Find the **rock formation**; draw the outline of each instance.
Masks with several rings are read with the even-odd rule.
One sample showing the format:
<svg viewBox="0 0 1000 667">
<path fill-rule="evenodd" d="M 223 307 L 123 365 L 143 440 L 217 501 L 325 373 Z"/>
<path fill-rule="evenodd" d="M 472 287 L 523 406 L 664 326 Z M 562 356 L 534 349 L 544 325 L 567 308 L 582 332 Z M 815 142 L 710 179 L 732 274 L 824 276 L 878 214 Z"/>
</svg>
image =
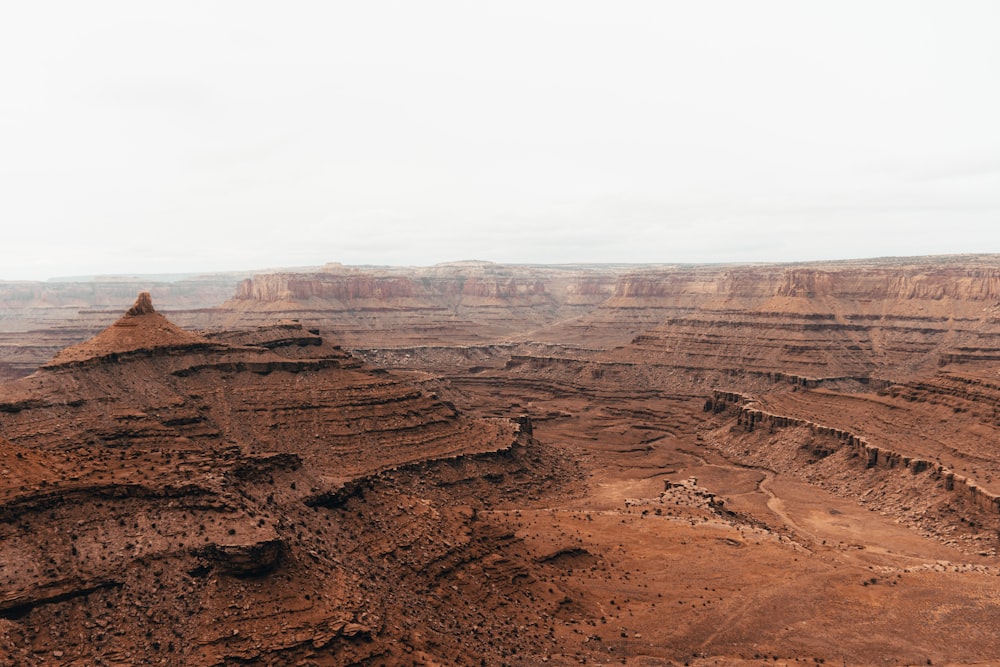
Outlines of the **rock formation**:
<svg viewBox="0 0 1000 667">
<path fill-rule="evenodd" d="M 121 314 L 121 304 L 135 297 L 137 292 L 149 291 L 159 304 L 168 310 L 172 319 L 183 326 L 207 327 L 212 323 L 204 311 L 231 297 L 243 274 L 216 274 L 202 276 L 150 277 L 140 278 L 118 277 L 99 277 L 40 282 L 0 282 L 0 381 L 22 377 L 29 374 L 65 347 L 84 341 L 104 329 Z"/>
<path fill-rule="evenodd" d="M 339 266 L 315 273 L 282 273 L 258 275 L 241 283 L 234 297 L 219 308 L 219 317 L 230 326 L 243 326 L 277 317 L 295 317 L 310 325 L 336 330 L 345 345 L 473 343 L 520 335 L 552 323 L 584 313 L 611 294 L 615 269 L 588 270 L 583 267 L 510 267 L 481 262 L 448 264 L 422 269 L 349 270 Z"/>
<path fill-rule="evenodd" d="M 536 452 L 526 421 L 466 418 L 436 396 L 434 384 L 424 379 L 373 370 L 297 323 L 205 336 L 182 330 L 155 311 L 145 292 L 121 319 L 90 340 L 65 350 L 34 374 L 0 389 L 0 464 L 5 472 L 0 492 L 0 617 L 6 625 L 0 641 L 0 663 L 33 664 L 46 656 L 68 664 L 226 664 L 256 660 L 285 663 L 343 664 L 429 650 L 444 656 L 461 653 L 462 642 L 432 628 L 438 608 L 423 598 L 424 591 L 461 582 L 476 599 L 476 621 L 484 633 L 506 634 L 504 615 L 488 616 L 512 590 L 463 581 L 479 570 L 514 573 L 532 564 L 513 534 L 470 521 L 475 511 L 565 475 L 550 458 Z M 440 490 L 455 484 L 475 489 L 467 508 L 453 507 Z M 535 480 L 517 486 L 483 481 L 508 475 Z M 545 641 L 531 631 L 502 645 Z M 407 627 L 423 628 L 412 637 L 397 627 L 405 617 Z M 521 583 L 517 588 L 542 593 L 541 584 Z"/>
<path fill-rule="evenodd" d="M 993 627 L 1000 623 L 1000 459 L 995 451 L 1000 429 L 1000 260 L 992 255 L 754 266 L 514 267 L 472 262 L 417 269 L 341 267 L 253 276 L 217 308 L 190 310 L 162 315 L 144 298 L 124 317 L 107 317 L 102 331 L 55 354 L 32 375 L 0 387 L 0 663 L 21 664 L 527 665 L 990 664 L 1000 652 Z"/>
</svg>

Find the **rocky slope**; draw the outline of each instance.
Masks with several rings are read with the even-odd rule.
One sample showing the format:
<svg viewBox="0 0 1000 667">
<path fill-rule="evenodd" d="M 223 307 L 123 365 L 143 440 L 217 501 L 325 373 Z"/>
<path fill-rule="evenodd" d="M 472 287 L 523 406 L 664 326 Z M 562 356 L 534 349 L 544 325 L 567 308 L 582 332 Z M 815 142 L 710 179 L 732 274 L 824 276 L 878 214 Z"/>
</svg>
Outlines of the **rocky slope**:
<svg viewBox="0 0 1000 667">
<path fill-rule="evenodd" d="M 61 352 L 36 373 L 0 389 L 0 459 L 5 477 L 0 514 L 0 664 L 216 664 L 511 665 L 990 664 L 998 654 L 999 455 L 998 257 L 970 256 L 767 266 L 605 267 L 507 267 L 474 262 L 421 269 L 327 267 L 320 271 L 254 276 L 219 308 L 197 311 L 199 333 L 141 303 L 94 339 Z"/>
<path fill-rule="evenodd" d="M 0 496 L 0 658 L 4 664 L 241 664 L 245 662 L 335 664 L 423 655 L 449 661 L 474 640 L 476 655 L 500 657 L 500 651 L 551 643 L 540 629 L 512 634 L 510 605 L 521 595 L 537 596 L 555 608 L 561 598 L 538 580 L 540 570 L 510 531 L 476 519 L 477 512 L 568 477 L 553 457 L 537 450 L 527 421 L 469 419 L 441 400 L 424 378 L 374 371 L 297 323 L 207 336 L 181 330 L 155 311 L 145 293 L 125 316 L 93 339 L 63 351 L 36 373 L 0 389 L 0 464 L 4 473 Z M 454 637 L 448 626 L 458 621 L 479 628 L 479 638 Z"/>
<path fill-rule="evenodd" d="M 517 405 L 535 414 L 536 435 L 592 461 L 591 506 L 620 483 L 627 507 L 643 508 L 640 517 L 685 511 L 657 496 L 639 480 L 662 479 L 678 485 L 688 473 L 696 475 L 704 491 L 745 522 L 791 539 L 805 551 L 793 558 L 775 557 L 776 569 L 735 566 L 739 579 L 773 573 L 766 586 L 776 586 L 804 560 L 814 566 L 827 559 L 849 569 L 859 564 L 877 575 L 859 582 L 866 589 L 920 573 L 954 573 L 947 586 L 981 585 L 992 592 L 1000 530 L 997 441 L 997 283 L 1000 276 L 994 256 L 761 267 L 685 267 L 621 275 L 613 295 L 585 314 L 531 333 L 534 343 L 376 348 L 359 351 L 376 364 L 441 372 L 462 395 L 459 403 L 493 415 L 501 405 Z M 867 623 L 888 612 L 898 626 L 863 631 L 888 647 L 904 628 L 918 628 L 952 597 L 925 577 L 915 588 L 859 599 L 833 575 L 815 572 L 804 586 L 828 586 L 831 594 L 811 618 L 788 610 L 806 604 L 802 590 L 784 592 L 784 607 L 766 607 L 782 628 L 770 630 L 764 615 L 742 610 L 713 618 L 749 630 L 742 641 L 720 648 L 718 632 L 658 631 L 644 626 L 670 645 L 696 647 L 686 663 L 739 664 L 747 646 L 781 646 L 775 661 L 819 659 L 823 652 L 799 644 L 794 623 L 845 664 L 959 664 L 989 660 L 994 647 L 975 656 L 963 653 L 954 637 L 976 633 L 957 617 L 947 621 L 955 636 L 941 635 L 939 651 L 920 641 L 881 653 L 855 644 L 850 620 L 835 620 L 838 604 L 861 605 Z M 656 570 L 640 562 L 647 527 L 632 529 L 623 526 L 645 582 L 656 580 Z M 657 652 L 640 640 L 625 644 L 633 655 L 653 659 Z M 697 554 L 728 561 L 691 536 Z M 768 605 L 761 591 L 741 592 L 749 604 Z M 702 580 L 718 585 L 729 578 L 704 571 Z M 956 593 L 964 602 L 982 611 L 984 602 Z M 915 601 L 918 588 L 928 594 L 929 608 Z M 639 624 L 640 606 L 631 604 L 629 620 Z"/>
</svg>

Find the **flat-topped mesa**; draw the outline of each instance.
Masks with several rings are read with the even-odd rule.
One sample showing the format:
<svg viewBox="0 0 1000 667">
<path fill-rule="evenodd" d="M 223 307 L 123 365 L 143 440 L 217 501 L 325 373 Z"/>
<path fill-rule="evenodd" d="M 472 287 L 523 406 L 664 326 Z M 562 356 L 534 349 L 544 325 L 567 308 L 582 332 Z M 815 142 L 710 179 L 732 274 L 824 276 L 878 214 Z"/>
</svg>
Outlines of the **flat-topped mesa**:
<svg viewBox="0 0 1000 667">
<path fill-rule="evenodd" d="M 41 368 L 50 368 L 139 351 L 151 351 L 160 349 L 202 347 L 215 345 L 201 335 L 179 328 L 154 309 L 149 292 L 141 292 L 133 305 L 121 318 L 103 331 L 87 341 L 64 349 Z"/>
</svg>

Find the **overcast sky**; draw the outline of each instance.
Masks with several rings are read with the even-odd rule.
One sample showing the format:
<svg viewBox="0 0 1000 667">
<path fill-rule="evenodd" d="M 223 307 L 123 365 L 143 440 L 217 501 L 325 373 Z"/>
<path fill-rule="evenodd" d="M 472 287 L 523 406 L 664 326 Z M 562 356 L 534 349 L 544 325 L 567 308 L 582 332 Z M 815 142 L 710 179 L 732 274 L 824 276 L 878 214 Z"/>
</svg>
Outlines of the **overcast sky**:
<svg viewBox="0 0 1000 667">
<path fill-rule="evenodd" d="M 420 265 L 463 259 L 534 263 L 776 261 L 968 252 L 1000 252 L 1000 2 L 758 1 L 519 1 L 181 2 L 0 0 L 0 279 L 37 279 L 65 275 L 243 269 L 327 263 Z"/>
</svg>

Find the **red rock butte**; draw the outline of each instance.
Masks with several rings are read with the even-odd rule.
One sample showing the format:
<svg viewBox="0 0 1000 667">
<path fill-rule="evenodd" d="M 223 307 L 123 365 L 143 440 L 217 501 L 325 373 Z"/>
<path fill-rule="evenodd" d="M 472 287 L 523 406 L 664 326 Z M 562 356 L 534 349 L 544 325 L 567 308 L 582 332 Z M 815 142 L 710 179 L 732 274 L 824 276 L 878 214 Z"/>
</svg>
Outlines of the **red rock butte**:
<svg viewBox="0 0 1000 667">
<path fill-rule="evenodd" d="M 66 348 L 46 365 L 50 367 L 82 362 L 116 355 L 173 348 L 186 348 L 212 344 L 203 336 L 181 329 L 155 310 L 149 292 L 141 292 L 133 306 L 116 322 L 97 335 L 83 343 Z"/>
</svg>

